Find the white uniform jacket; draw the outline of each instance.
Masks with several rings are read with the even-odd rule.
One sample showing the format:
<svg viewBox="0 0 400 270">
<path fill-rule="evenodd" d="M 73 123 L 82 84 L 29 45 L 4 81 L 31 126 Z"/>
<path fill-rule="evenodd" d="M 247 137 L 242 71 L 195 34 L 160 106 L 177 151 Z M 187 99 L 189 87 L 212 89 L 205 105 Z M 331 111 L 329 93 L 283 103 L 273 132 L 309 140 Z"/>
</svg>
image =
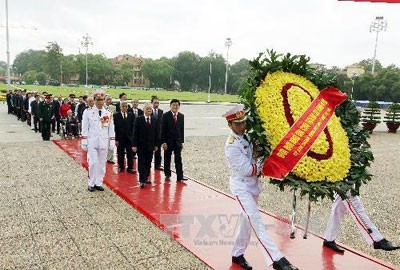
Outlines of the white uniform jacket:
<svg viewBox="0 0 400 270">
<path fill-rule="evenodd" d="M 101 118 L 99 115 L 99 110 L 97 107 L 93 107 L 93 108 L 85 110 L 82 117 L 82 145 L 86 145 L 87 148 L 104 149 L 111 148 L 113 149 L 115 145 L 115 133 L 112 113 L 103 107 L 101 110 Z"/>
<path fill-rule="evenodd" d="M 261 185 L 258 177 L 261 167 L 261 163 L 257 163 L 253 157 L 253 148 L 251 143 L 250 143 L 242 137 L 232 132 L 228 138 L 225 145 L 225 153 L 230 171 L 230 184 L 231 192 L 236 196 L 243 192 L 248 192 L 254 195 L 259 195 L 261 191 Z"/>
</svg>

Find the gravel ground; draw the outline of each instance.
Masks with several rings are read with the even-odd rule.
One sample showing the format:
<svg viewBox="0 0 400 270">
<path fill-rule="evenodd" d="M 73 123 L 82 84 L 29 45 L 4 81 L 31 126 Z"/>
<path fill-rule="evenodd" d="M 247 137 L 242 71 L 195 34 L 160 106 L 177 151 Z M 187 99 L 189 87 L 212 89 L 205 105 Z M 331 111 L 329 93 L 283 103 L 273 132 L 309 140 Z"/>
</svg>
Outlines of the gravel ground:
<svg viewBox="0 0 400 270">
<path fill-rule="evenodd" d="M 390 134 L 382 132 L 373 133 L 369 140 L 375 157 L 375 161 L 370 171 L 374 176 L 373 180 L 361 189 L 361 197 L 365 208 L 371 219 L 386 238 L 396 244 L 400 244 L 400 213 L 398 209 L 400 188 L 400 154 L 400 134 Z M 228 181 L 229 177 L 224 154 L 224 144 L 227 136 L 219 136 L 217 137 L 191 137 L 186 140 L 183 158 L 184 162 L 185 174 L 213 186 L 230 194 Z M 400 250 L 389 252 L 374 249 L 366 244 L 352 218 L 348 214 L 343 221 L 341 233 L 338 241 L 372 256 L 400 267 Z M 260 197 L 260 207 L 279 216 L 288 217 L 291 212 L 292 193 L 279 191 L 276 187 L 268 183 L 267 179 L 264 179 L 264 190 Z M 330 212 L 331 202 L 327 199 L 312 205 L 310 229 L 318 234 L 323 235 Z M 304 226 L 307 199 L 298 200 L 297 218 L 300 225 Z"/>
<path fill-rule="evenodd" d="M 86 189 L 87 172 L 77 163 L 51 142 L 39 142 L 0 143 L 0 205 L 0 269 L 209 269 L 204 263 L 161 230 L 109 189 L 102 192 L 89 193 Z"/>
</svg>

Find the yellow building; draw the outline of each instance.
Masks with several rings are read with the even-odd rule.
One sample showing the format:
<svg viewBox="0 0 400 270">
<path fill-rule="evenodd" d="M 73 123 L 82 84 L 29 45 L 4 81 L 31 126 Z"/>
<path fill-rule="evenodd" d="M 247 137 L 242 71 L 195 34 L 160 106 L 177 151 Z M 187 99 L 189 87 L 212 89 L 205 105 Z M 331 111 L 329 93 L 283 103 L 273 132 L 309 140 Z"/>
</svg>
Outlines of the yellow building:
<svg viewBox="0 0 400 270">
<path fill-rule="evenodd" d="M 141 71 L 142 66 L 144 62 L 144 58 L 141 56 L 125 54 L 124 55 L 120 55 L 112 59 L 111 58 L 112 63 L 114 66 L 118 66 L 122 64 L 124 62 L 128 62 L 133 64 L 132 76 L 132 80 L 128 83 L 128 86 L 137 87 L 149 87 L 150 83 L 148 79 L 144 78 L 144 77 Z"/>
</svg>

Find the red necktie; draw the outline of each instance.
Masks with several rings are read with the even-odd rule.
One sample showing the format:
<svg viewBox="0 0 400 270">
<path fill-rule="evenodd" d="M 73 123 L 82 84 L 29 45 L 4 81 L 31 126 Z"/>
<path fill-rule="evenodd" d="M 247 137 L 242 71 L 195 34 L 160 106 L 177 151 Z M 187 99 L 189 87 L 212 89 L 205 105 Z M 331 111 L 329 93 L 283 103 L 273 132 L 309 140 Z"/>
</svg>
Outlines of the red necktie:
<svg viewBox="0 0 400 270">
<path fill-rule="evenodd" d="M 148 125 L 150 125 L 150 121 L 148 116 L 146 119 L 147 126 Z"/>
<path fill-rule="evenodd" d="M 177 119 L 177 115 L 174 113 L 173 119 L 174 117 L 174 122 L 176 125 Z"/>
</svg>

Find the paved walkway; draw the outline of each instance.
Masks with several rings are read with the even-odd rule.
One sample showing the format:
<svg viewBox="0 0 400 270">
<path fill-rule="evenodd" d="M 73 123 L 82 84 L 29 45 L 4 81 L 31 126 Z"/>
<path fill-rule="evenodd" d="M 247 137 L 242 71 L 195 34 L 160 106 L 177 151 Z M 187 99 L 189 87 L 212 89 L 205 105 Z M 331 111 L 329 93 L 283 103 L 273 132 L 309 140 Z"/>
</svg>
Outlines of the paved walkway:
<svg viewBox="0 0 400 270">
<path fill-rule="evenodd" d="M 0 104 L 0 258 L 0 269 L 209 269 L 206 265 L 140 214 L 114 193 L 108 189 L 103 192 L 88 193 L 86 189 L 87 172 L 54 144 L 50 142 L 43 142 L 39 134 L 34 134 L 26 124 L 17 121 L 15 117 L 7 114 L 5 105 Z"/>
</svg>

